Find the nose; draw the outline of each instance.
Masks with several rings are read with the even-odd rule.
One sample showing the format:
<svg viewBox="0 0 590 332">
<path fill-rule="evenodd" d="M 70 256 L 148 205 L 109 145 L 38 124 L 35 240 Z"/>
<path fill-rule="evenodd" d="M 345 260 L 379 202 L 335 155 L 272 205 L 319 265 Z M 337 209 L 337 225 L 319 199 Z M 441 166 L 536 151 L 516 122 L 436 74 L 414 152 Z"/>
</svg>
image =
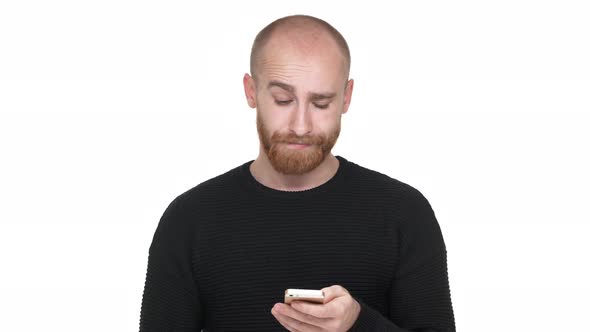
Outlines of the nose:
<svg viewBox="0 0 590 332">
<path fill-rule="evenodd" d="M 303 136 L 309 134 L 312 130 L 312 126 L 311 115 L 309 111 L 307 106 L 302 103 L 294 110 L 291 119 L 289 128 L 290 127 L 291 132 L 292 132 L 298 136 Z"/>
</svg>

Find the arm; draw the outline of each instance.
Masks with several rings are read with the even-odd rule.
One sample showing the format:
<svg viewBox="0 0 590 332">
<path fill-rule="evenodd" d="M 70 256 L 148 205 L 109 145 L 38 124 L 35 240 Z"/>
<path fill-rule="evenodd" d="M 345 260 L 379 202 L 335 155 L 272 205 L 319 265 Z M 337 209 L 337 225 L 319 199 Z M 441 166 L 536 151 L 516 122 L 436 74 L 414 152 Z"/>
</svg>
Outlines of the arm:
<svg viewBox="0 0 590 332">
<path fill-rule="evenodd" d="M 358 319 L 350 331 L 356 332 L 367 331 L 416 332 L 448 332 L 455 331 L 455 325 L 448 280 L 446 249 L 440 228 L 430 205 L 424 196 L 411 186 L 408 190 L 407 217 L 402 220 L 399 226 L 399 250 L 400 254 L 394 279 L 392 281 L 389 295 L 390 303 L 389 315 L 387 318 L 358 299 L 361 309 Z"/>
<path fill-rule="evenodd" d="M 202 325 L 202 309 L 199 299 L 198 287 L 193 277 L 191 258 L 192 254 L 192 240 L 194 233 L 191 226 L 184 217 L 182 213 L 182 201 L 180 196 L 173 201 L 168 207 L 161 218 L 150 246 L 146 278 L 142 301 L 140 317 L 140 332 L 160 332 L 164 331 L 185 332 L 201 331 Z"/>
</svg>

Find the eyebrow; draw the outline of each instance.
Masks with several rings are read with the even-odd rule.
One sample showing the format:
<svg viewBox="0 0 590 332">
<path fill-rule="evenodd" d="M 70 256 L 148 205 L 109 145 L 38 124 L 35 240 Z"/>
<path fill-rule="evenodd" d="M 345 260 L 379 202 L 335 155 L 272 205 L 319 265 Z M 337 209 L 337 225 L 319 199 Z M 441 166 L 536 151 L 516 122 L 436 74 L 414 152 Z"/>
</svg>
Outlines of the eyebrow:
<svg viewBox="0 0 590 332">
<path fill-rule="evenodd" d="M 291 93 L 295 93 L 295 87 L 286 83 L 275 80 L 271 80 L 268 84 L 267 88 L 269 89 L 273 87 L 278 87 Z M 336 93 L 331 92 L 327 93 L 318 93 L 312 92 L 310 93 L 309 94 L 309 98 L 314 101 L 328 99 L 330 99 L 336 96 Z"/>
<path fill-rule="evenodd" d="M 271 80 L 268 85 L 268 89 L 272 88 L 274 86 L 278 87 L 292 93 L 295 92 L 295 87 L 293 87 L 293 86 L 279 81 L 273 80 Z"/>
</svg>

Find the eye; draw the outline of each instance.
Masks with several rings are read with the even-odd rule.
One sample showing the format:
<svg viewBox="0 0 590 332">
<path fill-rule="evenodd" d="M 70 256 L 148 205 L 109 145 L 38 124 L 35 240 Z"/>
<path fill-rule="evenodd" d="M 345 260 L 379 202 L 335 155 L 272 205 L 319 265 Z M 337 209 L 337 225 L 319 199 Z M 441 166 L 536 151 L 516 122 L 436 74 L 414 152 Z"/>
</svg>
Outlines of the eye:
<svg viewBox="0 0 590 332">
<path fill-rule="evenodd" d="M 275 100 L 275 102 L 277 105 L 284 106 L 289 104 L 293 101 L 291 100 Z"/>
<path fill-rule="evenodd" d="M 326 109 L 328 108 L 330 104 L 329 103 L 327 104 L 315 104 L 314 102 L 314 106 L 321 109 Z"/>
</svg>

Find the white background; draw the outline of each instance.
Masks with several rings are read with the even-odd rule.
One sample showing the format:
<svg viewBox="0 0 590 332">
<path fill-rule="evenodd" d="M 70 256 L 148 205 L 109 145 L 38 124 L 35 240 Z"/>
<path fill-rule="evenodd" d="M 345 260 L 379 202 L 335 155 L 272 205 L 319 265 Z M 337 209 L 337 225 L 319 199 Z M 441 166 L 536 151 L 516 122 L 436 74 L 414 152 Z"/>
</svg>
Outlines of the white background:
<svg viewBox="0 0 590 332">
<path fill-rule="evenodd" d="M 452 298 L 458 331 L 578 331 L 587 329 L 590 293 L 588 261 L 590 164 L 588 153 L 590 100 L 590 13 L 587 1 L 409 1 L 392 3 L 295 1 L 200 2 L 196 1 L 13 1 L 0 2 L 0 331 L 137 331 L 146 270 L 148 249 L 161 214 L 173 198 L 197 184 L 256 157 L 258 149 L 254 110 L 247 106 L 242 89 L 242 76 L 248 69 L 250 46 L 257 32 L 277 17 L 299 13 L 314 15 L 330 22 L 348 39 L 352 54 L 352 77 L 356 82 L 351 107 L 343 119 L 341 136 L 332 153 L 415 186 L 430 200 L 447 243 Z"/>
</svg>

